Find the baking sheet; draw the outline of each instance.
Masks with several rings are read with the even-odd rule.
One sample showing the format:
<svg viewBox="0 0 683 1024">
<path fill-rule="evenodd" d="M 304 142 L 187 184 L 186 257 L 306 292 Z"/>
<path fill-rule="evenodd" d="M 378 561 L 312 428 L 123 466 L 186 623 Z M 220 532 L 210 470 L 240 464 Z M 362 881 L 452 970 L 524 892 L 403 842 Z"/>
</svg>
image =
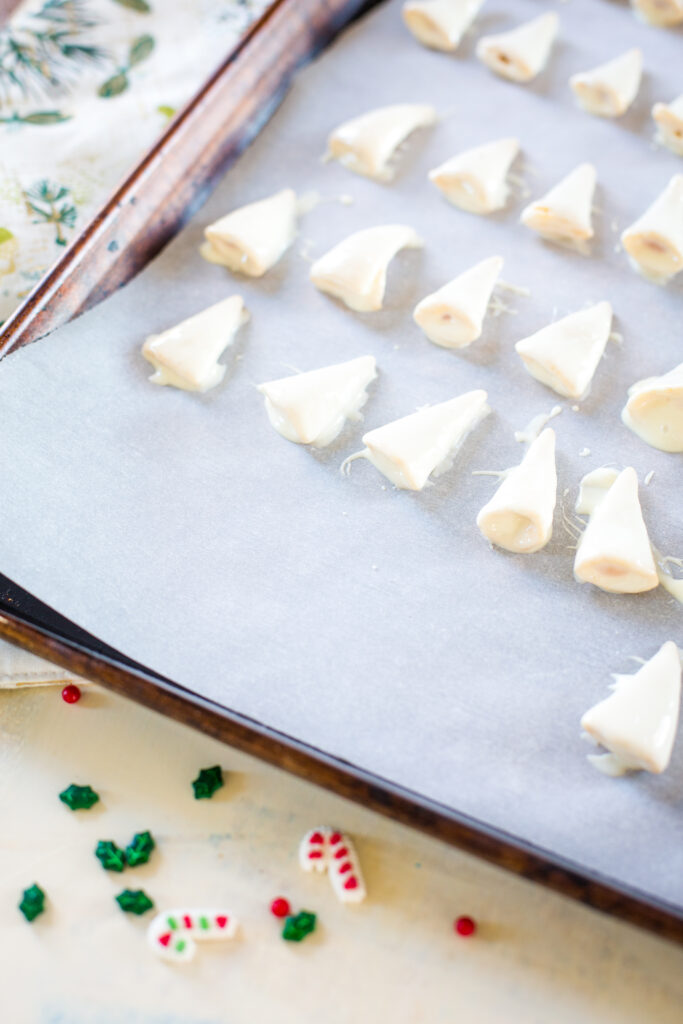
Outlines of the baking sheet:
<svg viewBox="0 0 683 1024">
<path fill-rule="evenodd" d="M 683 166 L 674 155 L 651 146 L 650 103 L 680 94 L 680 35 L 640 25 L 622 4 L 599 0 L 558 3 L 563 32 L 546 73 L 524 89 L 494 78 L 474 58 L 472 36 L 454 57 L 418 47 L 400 23 L 400 3 L 385 4 L 351 29 L 316 63 L 302 72 L 281 109 L 190 225 L 138 279 L 91 313 L 1 363 L 0 566 L 7 575 L 105 642 L 200 694 L 629 886 L 683 907 L 683 742 L 665 776 L 607 780 L 589 766 L 578 729 L 582 711 L 606 695 L 611 672 L 636 670 L 631 656 L 650 657 L 665 639 L 683 644 L 683 610 L 661 590 L 633 597 L 604 594 L 573 582 L 571 542 L 557 510 L 554 540 L 542 553 L 524 557 L 490 550 L 473 522 L 496 483 L 471 471 L 512 466 L 524 453 L 512 432 L 555 405 L 561 505 L 570 512 L 581 474 L 604 463 L 633 464 L 642 477 L 655 470 L 641 497 L 653 539 L 666 553 L 683 554 L 681 458 L 651 450 L 620 425 L 618 414 L 630 382 L 672 368 L 681 358 L 681 285 L 660 289 L 636 277 L 615 247 L 618 234 Z M 322 453 L 287 443 L 270 428 L 255 383 L 368 353 L 376 355 L 381 373 L 365 410 L 365 429 L 472 388 L 487 388 L 493 413 L 468 441 L 452 471 L 420 494 L 395 491 L 368 463 L 354 463 L 349 479 L 338 472 L 343 457 L 360 448 L 361 425 L 351 426 Z M 591 259 L 544 244 L 517 224 L 523 197 L 487 220 L 449 207 L 425 179 L 428 170 L 462 148 L 513 132 L 523 141 L 525 182 L 538 195 L 584 158 L 599 169 L 597 236 Z M 224 212 L 287 185 L 328 198 L 304 218 L 299 242 L 263 281 L 236 281 L 197 255 L 203 227 Z M 238 290 L 253 314 L 228 357 L 223 385 L 203 397 L 151 386 L 139 349 L 144 338 Z M 554 317 L 603 298 L 611 299 L 624 344 L 610 344 L 589 397 L 576 410 L 526 375 L 512 344 Z M 412 224 L 427 241 L 423 253 L 403 253 L 391 268 L 384 312 L 353 314 L 310 286 L 305 252 L 316 256 L 354 229 L 396 220 Z M 468 265 L 495 252 L 505 257 L 504 278 L 533 292 L 505 297 L 516 312 L 488 320 L 483 338 L 463 354 L 433 347 L 410 320 L 414 303 Z M 376 185 L 320 160 L 328 130 L 344 119 L 386 102 L 429 101 L 445 116 L 433 131 L 413 140 L 392 187 Z M 617 123 L 594 119 L 575 109 L 566 78 L 634 45 L 642 46 L 648 72 L 635 107 Z M 555 4 L 490 0 L 477 23 L 477 33 L 505 28 Z"/>
</svg>

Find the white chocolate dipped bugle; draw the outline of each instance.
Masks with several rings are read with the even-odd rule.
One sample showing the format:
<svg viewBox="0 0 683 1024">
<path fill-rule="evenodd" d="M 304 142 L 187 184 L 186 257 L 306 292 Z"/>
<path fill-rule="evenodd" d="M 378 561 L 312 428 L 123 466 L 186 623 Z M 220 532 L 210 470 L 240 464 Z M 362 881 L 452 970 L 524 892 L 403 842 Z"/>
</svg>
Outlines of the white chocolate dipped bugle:
<svg viewBox="0 0 683 1024">
<path fill-rule="evenodd" d="M 515 138 L 502 138 L 467 150 L 453 157 L 429 172 L 429 180 L 437 186 L 449 202 L 463 210 L 478 214 L 488 214 L 504 207 L 509 194 L 507 179 L 509 168 L 519 152 L 519 141 Z"/>
<path fill-rule="evenodd" d="M 206 240 L 200 249 L 201 254 L 207 261 L 225 266 L 232 271 L 255 277 L 262 276 L 277 263 L 293 242 L 297 232 L 297 198 L 295 192 L 288 188 L 264 199 L 251 203 L 232 211 L 207 227 L 204 232 Z"/>
<path fill-rule="evenodd" d="M 572 244 L 583 243 L 591 239 L 594 233 L 592 222 L 592 207 L 596 181 L 596 171 L 591 163 L 583 163 L 578 166 L 541 198 L 529 204 L 523 211 L 520 218 L 521 223 L 549 241 Z"/>
<path fill-rule="evenodd" d="M 552 537 L 553 518 L 557 494 L 557 477 L 555 461 L 555 434 L 551 428 L 546 428 L 531 444 L 520 464 L 507 472 L 496 492 L 487 504 L 482 508 L 477 517 L 477 525 L 484 536 L 494 544 L 514 553 L 534 553 L 542 549 Z"/>
<path fill-rule="evenodd" d="M 402 9 L 403 21 L 414 37 L 426 47 L 443 51 L 455 51 L 463 36 L 474 20 L 482 6 L 484 0 L 407 0 Z"/>
<path fill-rule="evenodd" d="M 612 310 L 609 302 L 604 301 L 586 309 L 578 311 L 550 324 L 534 334 L 518 342 L 515 347 L 529 373 L 539 381 L 563 396 L 579 399 L 586 395 L 609 338 L 612 320 Z"/>
<path fill-rule="evenodd" d="M 381 182 L 389 182 L 394 178 L 395 170 L 392 161 L 399 147 L 416 129 L 433 125 L 436 121 L 436 111 L 432 106 L 425 104 L 396 104 L 374 110 L 341 124 L 328 137 L 328 158 L 336 160 L 349 170 Z"/>
<path fill-rule="evenodd" d="M 663 191 L 640 217 L 621 234 L 621 241 L 633 264 L 643 275 L 658 283 L 665 284 L 683 269 L 683 173 L 672 177 Z"/>
<path fill-rule="evenodd" d="M 223 379 L 226 368 L 217 361 L 233 340 L 237 330 L 250 318 L 241 296 L 235 295 L 210 307 L 157 335 L 148 336 L 142 348 L 142 355 L 156 369 L 150 380 L 156 384 L 173 386 L 184 390 L 204 392 L 217 385 Z"/>
<path fill-rule="evenodd" d="M 462 348 L 468 346 L 480 336 L 491 295 L 503 265 L 503 259 L 498 256 L 493 256 L 478 263 L 418 303 L 412 317 L 433 343 L 448 348 Z"/>
<path fill-rule="evenodd" d="M 648 444 L 662 451 L 676 453 L 683 452 L 683 362 L 675 368 L 662 376 L 649 378 L 637 382 L 629 388 L 628 400 L 622 412 L 622 422 Z"/>
<path fill-rule="evenodd" d="M 668 641 L 632 675 L 618 675 L 608 697 L 592 707 L 582 716 L 581 725 L 584 733 L 596 743 L 606 748 L 609 753 L 600 755 L 590 755 L 588 759 L 594 766 L 607 775 L 618 776 L 630 771 L 643 770 L 658 774 L 666 769 L 670 761 L 678 725 L 681 685 L 681 662 L 678 648 L 674 642 Z"/>
<path fill-rule="evenodd" d="M 570 79 L 570 85 L 580 106 L 587 112 L 594 115 L 606 117 L 618 117 L 625 113 L 631 105 L 639 90 L 642 74 L 642 54 L 639 49 L 633 48 L 623 54 L 589 71 L 574 74 Z"/>
<path fill-rule="evenodd" d="M 421 248 L 423 243 L 414 230 L 410 227 L 398 224 L 381 226 L 365 229 L 350 235 L 313 263 L 309 273 L 310 279 L 318 289 L 338 298 L 353 310 L 361 312 L 376 311 L 382 309 L 388 266 L 396 254 L 403 248 Z"/>
<path fill-rule="evenodd" d="M 476 53 L 479 59 L 494 72 L 508 79 L 519 83 L 528 82 L 538 75 L 546 64 L 559 28 L 559 18 L 555 12 L 547 12 L 527 22 L 508 32 L 482 37 L 477 46 Z"/>
<path fill-rule="evenodd" d="M 272 425 L 287 440 L 320 448 L 329 444 L 339 435 L 347 420 L 360 420 L 360 411 L 367 399 L 367 387 L 377 376 L 375 359 L 371 356 L 364 356 L 344 363 L 329 366 L 265 383 L 257 389 L 264 395 L 267 414 Z"/>
<path fill-rule="evenodd" d="M 357 458 L 367 459 L 397 488 L 421 491 L 431 476 L 439 476 L 450 469 L 457 450 L 468 435 L 490 411 L 485 390 L 474 390 L 442 403 L 424 408 L 410 415 L 370 431 L 363 436 L 364 449 L 345 460 L 343 469 Z"/>
<path fill-rule="evenodd" d="M 616 593 L 640 593 L 654 589 L 659 582 L 648 532 L 643 519 L 638 493 L 638 480 L 634 468 L 628 467 L 619 474 L 593 512 L 578 545 L 573 572 L 578 581 L 591 583 L 606 591 Z"/>
</svg>

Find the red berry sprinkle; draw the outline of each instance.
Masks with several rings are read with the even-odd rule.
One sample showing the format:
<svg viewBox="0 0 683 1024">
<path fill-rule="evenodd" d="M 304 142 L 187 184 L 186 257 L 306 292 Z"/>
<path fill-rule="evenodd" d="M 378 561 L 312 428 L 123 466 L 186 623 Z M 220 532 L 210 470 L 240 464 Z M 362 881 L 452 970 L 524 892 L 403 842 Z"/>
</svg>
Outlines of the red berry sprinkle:
<svg viewBox="0 0 683 1024">
<path fill-rule="evenodd" d="M 289 902 L 284 898 L 280 897 L 273 900 L 271 904 L 270 909 L 273 915 L 279 918 L 287 917 L 290 913 L 291 908 Z"/>
<path fill-rule="evenodd" d="M 462 916 L 457 918 L 454 924 L 454 929 L 459 936 L 468 937 L 475 933 L 477 927 L 475 921 L 470 916 Z"/>
<path fill-rule="evenodd" d="M 69 684 L 61 690 L 61 694 L 63 701 L 69 704 L 74 704 L 80 700 L 81 696 L 81 691 L 77 685 L 73 684 Z"/>
</svg>

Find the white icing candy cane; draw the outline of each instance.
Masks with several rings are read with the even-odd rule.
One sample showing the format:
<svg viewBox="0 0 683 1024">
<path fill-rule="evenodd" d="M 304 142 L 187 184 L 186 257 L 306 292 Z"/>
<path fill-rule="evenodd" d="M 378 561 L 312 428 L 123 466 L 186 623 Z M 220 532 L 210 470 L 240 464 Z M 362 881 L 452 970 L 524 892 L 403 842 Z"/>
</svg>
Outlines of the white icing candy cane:
<svg viewBox="0 0 683 1024">
<path fill-rule="evenodd" d="M 307 832 L 299 845 L 299 861 L 302 869 L 309 872 L 315 871 L 323 873 L 327 870 L 336 897 L 343 902 L 361 902 L 367 895 L 357 855 L 352 842 L 348 836 L 327 826 L 323 826 Z"/>
<path fill-rule="evenodd" d="M 192 960 L 195 954 L 197 941 L 228 939 L 234 937 L 239 923 L 228 911 L 212 909 L 172 909 L 158 914 L 150 923 L 147 933 L 148 942 L 160 958 L 170 962 L 186 962 Z"/>
</svg>

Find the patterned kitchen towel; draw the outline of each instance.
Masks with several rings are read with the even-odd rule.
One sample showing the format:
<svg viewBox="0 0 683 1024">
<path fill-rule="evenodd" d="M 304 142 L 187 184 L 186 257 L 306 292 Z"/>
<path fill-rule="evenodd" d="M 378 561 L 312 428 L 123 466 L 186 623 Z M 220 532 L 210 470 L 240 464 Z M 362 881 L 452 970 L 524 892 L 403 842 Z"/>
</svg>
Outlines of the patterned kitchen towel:
<svg viewBox="0 0 683 1024">
<path fill-rule="evenodd" d="M 254 20 L 269 6 L 270 0 L 24 0 L 0 32 L 0 324 L 6 320 L 158 136 L 178 108 L 194 94 Z"/>
</svg>

